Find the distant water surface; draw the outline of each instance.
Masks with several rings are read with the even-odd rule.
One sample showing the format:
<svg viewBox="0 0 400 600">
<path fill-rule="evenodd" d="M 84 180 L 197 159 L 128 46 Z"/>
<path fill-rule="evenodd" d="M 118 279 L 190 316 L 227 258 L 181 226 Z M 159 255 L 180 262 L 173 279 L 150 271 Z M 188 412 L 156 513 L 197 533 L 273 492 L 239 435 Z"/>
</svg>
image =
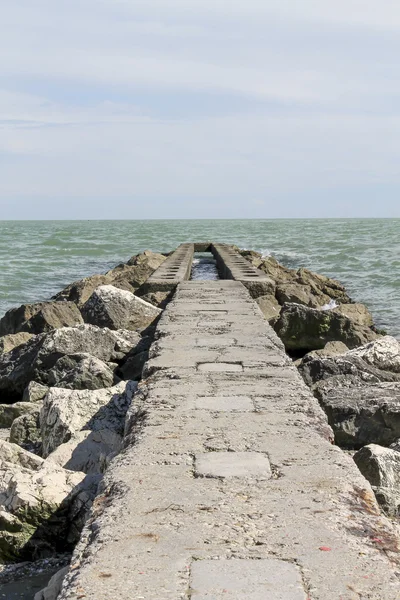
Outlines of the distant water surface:
<svg viewBox="0 0 400 600">
<path fill-rule="evenodd" d="M 330 220 L 171 220 L 131 221 L 0 221 L 0 317 L 9 308 L 23 303 L 46 299 L 72 281 L 94 273 L 103 272 L 143 250 L 170 251 L 182 242 L 211 240 L 236 244 L 242 248 L 253 249 L 275 257 L 288 267 L 297 268 L 302 266 L 338 279 L 344 283 L 353 299 L 366 303 L 372 312 L 378 325 L 400 338 L 400 219 Z"/>
</svg>

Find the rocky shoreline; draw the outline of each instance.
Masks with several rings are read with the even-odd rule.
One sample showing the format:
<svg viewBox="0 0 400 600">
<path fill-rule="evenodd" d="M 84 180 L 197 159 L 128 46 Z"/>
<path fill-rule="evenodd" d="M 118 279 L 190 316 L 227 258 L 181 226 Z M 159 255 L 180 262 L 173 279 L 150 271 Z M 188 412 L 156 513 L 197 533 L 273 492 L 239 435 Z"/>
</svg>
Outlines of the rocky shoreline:
<svg viewBox="0 0 400 600">
<path fill-rule="evenodd" d="M 126 416 L 139 383 L 157 321 L 168 300 L 168 293 L 146 294 L 143 285 L 167 256 L 146 251 L 103 275 L 93 275 L 68 286 L 49 301 L 23 305 L 8 311 L 0 321 L 0 431 L 1 460 L 0 493 L 0 563 L 24 563 L 2 567 L 0 585 L 44 569 L 47 563 L 49 573 L 65 564 L 65 556 L 72 552 L 91 508 L 104 472 L 111 459 L 123 448 Z M 384 511 L 390 516 L 398 516 L 400 501 L 400 372 L 400 343 L 376 329 L 371 314 L 363 304 L 353 302 L 339 282 L 304 269 L 290 270 L 271 257 L 237 249 L 251 264 L 266 273 L 271 280 L 271 293 L 255 299 L 261 310 L 280 338 L 327 415 L 338 445 L 354 453 L 354 460 L 365 477 L 369 480 Z M 50 592 L 36 594 L 36 600 L 56 598 L 64 570 L 52 579 Z"/>
</svg>

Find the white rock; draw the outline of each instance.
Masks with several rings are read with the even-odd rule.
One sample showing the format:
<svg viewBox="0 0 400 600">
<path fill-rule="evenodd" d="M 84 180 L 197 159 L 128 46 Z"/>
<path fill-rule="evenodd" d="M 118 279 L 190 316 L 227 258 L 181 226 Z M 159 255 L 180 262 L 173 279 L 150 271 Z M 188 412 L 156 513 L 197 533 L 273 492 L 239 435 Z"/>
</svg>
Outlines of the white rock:
<svg viewBox="0 0 400 600">
<path fill-rule="evenodd" d="M 97 288 L 86 302 L 82 308 L 82 312 L 85 322 L 102 327 L 106 327 L 116 330 L 120 329 L 137 330 L 143 330 L 152 323 L 162 312 L 160 309 L 136 296 L 132 293 L 128 291 L 120 289 L 111 285 L 104 285 Z"/>
<path fill-rule="evenodd" d="M 122 434 L 124 425 L 125 415 L 137 386 L 136 382 L 121 382 L 114 387 L 97 390 L 71 390 L 60 388 L 51 388 L 44 400 L 40 415 L 40 419 L 43 447 L 43 456 L 46 457 L 61 444 L 68 441 L 78 432 L 82 430 L 97 431 L 104 429 L 110 429 Z"/>
<path fill-rule="evenodd" d="M 360 357 L 369 364 L 377 368 L 397 373 L 400 373 L 400 344 L 398 340 L 391 336 L 385 336 L 363 346 L 350 351 L 347 354 Z"/>
</svg>

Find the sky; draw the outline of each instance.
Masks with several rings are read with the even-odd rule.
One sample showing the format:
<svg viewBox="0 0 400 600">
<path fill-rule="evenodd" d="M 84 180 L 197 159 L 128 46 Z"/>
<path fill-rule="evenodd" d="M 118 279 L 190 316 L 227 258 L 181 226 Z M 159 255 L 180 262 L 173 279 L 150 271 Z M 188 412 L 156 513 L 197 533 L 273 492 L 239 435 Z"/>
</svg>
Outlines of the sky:
<svg viewBox="0 0 400 600">
<path fill-rule="evenodd" d="M 181 0 L 0 0 L 0 219 L 282 218 L 339 217 L 400 217 L 400 4 L 394 0 Z"/>
</svg>

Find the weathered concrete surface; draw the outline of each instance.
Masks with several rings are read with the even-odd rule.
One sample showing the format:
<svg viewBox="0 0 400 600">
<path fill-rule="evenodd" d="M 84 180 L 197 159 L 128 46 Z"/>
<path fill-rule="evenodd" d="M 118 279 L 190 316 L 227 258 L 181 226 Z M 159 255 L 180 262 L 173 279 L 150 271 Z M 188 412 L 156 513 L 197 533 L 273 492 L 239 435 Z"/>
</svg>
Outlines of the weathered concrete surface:
<svg viewBox="0 0 400 600">
<path fill-rule="evenodd" d="M 250 295 L 254 298 L 267 295 L 275 295 L 275 290 L 276 286 L 275 282 L 262 271 L 258 269 L 251 264 L 237 252 L 235 248 L 226 244 L 211 244 L 211 251 L 217 262 L 218 269 L 222 279 L 232 279 L 241 282 L 249 291 Z"/>
<path fill-rule="evenodd" d="M 190 279 L 194 250 L 194 245 L 190 243 L 186 243 L 179 246 L 147 280 L 136 292 L 138 296 L 144 296 L 152 293 L 163 292 L 169 292 L 174 291 L 180 282 Z"/>
<path fill-rule="evenodd" d="M 198 600 L 231 598 L 237 600 L 383 600 L 399 600 L 400 584 L 398 577 L 399 541 L 397 529 L 380 512 L 370 485 L 362 476 L 351 458 L 329 442 L 332 433 L 318 404 L 283 351 L 283 347 L 242 284 L 232 281 L 183 283 L 161 318 L 145 371 L 141 394 L 135 398 L 129 421 L 126 450 L 112 463 L 74 556 L 59 599 L 106 600 Z M 242 464 L 244 457 L 259 468 L 216 473 L 200 472 L 207 455 Z M 241 365 L 240 371 L 198 369 L 200 364 Z"/>
</svg>

